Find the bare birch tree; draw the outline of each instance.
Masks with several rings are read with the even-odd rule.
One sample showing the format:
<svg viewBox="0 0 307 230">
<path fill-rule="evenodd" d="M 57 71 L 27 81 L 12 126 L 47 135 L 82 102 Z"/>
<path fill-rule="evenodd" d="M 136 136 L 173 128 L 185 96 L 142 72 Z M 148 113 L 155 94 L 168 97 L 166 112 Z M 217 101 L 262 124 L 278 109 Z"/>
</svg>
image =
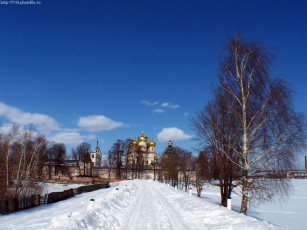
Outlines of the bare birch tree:
<svg viewBox="0 0 307 230">
<path fill-rule="evenodd" d="M 291 95 L 291 91 L 287 83 L 280 79 L 271 80 L 270 75 L 270 68 L 272 63 L 273 57 L 261 43 L 244 42 L 239 35 L 229 41 L 227 52 L 220 65 L 220 69 L 218 77 L 219 81 L 219 86 L 227 98 L 232 98 L 233 103 L 228 105 L 229 110 L 229 116 L 234 115 L 238 121 L 239 129 L 241 133 L 239 147 L 230 145 L 228 146 L 233 152 L 232 157 L 224 148 L 219 148 L 219 151 L 223 152 L 233 164 L 239 168 L 241 173 L 242 199 L 240 212 L 246 214 L 248 201 L 252 198 L 258 198 L 262 200 L 269 200 L 274 194 L 279 193 L 283 195 L 287 193 L 288 183 L 277 173 L 282 169 L 291 169 L 295 158 L 295 153 L 299 152 L 305 144 L 305 127 L 303 115 L 295 111 Z"/>
<path fill-rule="evenodd" d="M 7 187 L 9 187 L 10 183 L 9 164 L 9 159 L 11 147 L 11 145 L 18 131 L 18 128 L 15 124 L 8 133 L 2 132 L 0 134 L 0 151 L 1 163 L 0 167 L 1 183 L 0 181 L 1 194 L 4 194 Z"/>
<path fill-rule="evenodd" d="M 9 161 L 10 177 L 14 183 L 14 197 L 26 196 L 30 193 L 35 191 L 32 190 L 37 186 L 34 183 L 34 179 L 38 176 L 37 173 L 39 171 L 40 163 L 40 158 L 42 155 L 46 146 L 47 140 L 42 136 L 38 134 L 34 138 L 34 131 L 26 129 L 21 130 L 19 129 L 14 141 L 11 146 L 11 152 Z"/>
</svg>

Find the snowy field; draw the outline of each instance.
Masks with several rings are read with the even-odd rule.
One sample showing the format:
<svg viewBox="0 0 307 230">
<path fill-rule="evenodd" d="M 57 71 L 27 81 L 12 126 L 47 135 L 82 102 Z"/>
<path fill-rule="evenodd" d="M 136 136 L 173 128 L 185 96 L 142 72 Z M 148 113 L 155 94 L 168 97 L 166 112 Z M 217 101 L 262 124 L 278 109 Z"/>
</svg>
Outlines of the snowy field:
<svg viewBox="0 0 307 230">
<path fill-rule="evenodd" d="M 307 229 L 307 179 L 293 179 L 291 180 L 293 188 L 290 192 L 289 197 L 284 199 L 280 203 L 276 198 L 271 202 L 266 203 L 260 205 L 256 207 L 248 207 L 248 211 L 247 214 L 258 219 L 262 219 L 281 227 L 282 229 L 299 230 L 303 230 Z M 206 200 L 220 205 L 220 198 L 219 187 L 210 185 L 205 185 L 201 197 Z M 241 201 L 241 197 L 233 193 L 232 196 L 232 206 L 233 210 L 239 212 L 240 208 Z M 196 196 L 196 192 L 194 189 L 192 194 Z"/>
<path fill-rule="evenodd" d="M 44 195 L 53 192 L 57 192 L 67 190 L 72 188 L 76 188 L 86 185 L 84 184 L 67 184 L 51 183 L 40 183 L 43 189 L 42 190 L 41 195 Z"/>
<path fill-rule="evenodd" d="M 0 216 L 0 229 L 107 229 L 155 229 L 260 229 L 278 229 L 278 227 L 263 221 L 234 212 L 208 201 L 204 198 L 190 197 L 189 194 L 182 191 L 158 182 L 149 180 L 136 180 L 132 181 L 125 181 L 115 184 L 112 188 L 98 190 L 88 193 L 84 193 L 70 199 L 55 203 L 41 206 L 31 209 L 7 215 Z"/>
</svg>

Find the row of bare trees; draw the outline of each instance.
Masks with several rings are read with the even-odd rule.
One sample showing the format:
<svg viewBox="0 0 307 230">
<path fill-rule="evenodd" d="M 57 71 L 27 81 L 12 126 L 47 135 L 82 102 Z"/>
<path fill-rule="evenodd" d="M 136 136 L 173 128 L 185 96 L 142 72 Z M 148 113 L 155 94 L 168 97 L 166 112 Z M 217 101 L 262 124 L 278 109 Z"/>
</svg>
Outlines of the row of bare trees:
<svg viewBox="0 0 307 230">
<path fill-rule="evenodd" d="M 83 142 L 77 146 L 75 150 L 73 147 L 72 152 L 72 157 L 74 160 L 83 161 L 84 158 L 86 154 L 91 152 L 91 146 L 90 144 L 86 142 Z"/>
<path fill-rule="evenodd" d="M 53 162 L 55 174 L 59 173 L 63 168 L 63 163 L 66 157 L 66 148 L 64 144 L 61 144 L 50 142 L 43 136 L 34 132 L 33 130 L 14 126 L 9 132 L 0 132 L 0 156 L 1 160 L 0 167 L 0 199 L 4 199 L 6 197 L 23 197 L 28 196 L 40 187 L 35 185 L 34 180 L 39 178 L 41 176 L 44 163 L 49 161 Z M 50 172 L 50 176 L 52 172 L 50 166 Z"/>
<path fill-rule="evenodd" d="M 107 162 L 109 169 L 109 179 L 110 177 L 111 169 L 114 168 L 116 168 L 116 178 L 118 179 L 122 179 L 123 175 L 122 176 L 123 167 L 125 164 L 125 155 L 127 154 L 130 142 L 131 142 L 131 139 L 122 140 L 118 139 L 112 146 L 108 153 L 107 160 L 109 162 Z"/>
<path fill-rule="evenodd" d="M 161 171 L 164 175 L 164 179 L 171 183 L 172 186 L 181 186 L 187 192 L 193 180 L 193 182 L 197 189 L 197 195 L 200 197 L 203 186 L 205 182 L 211 180 L 212 176 L 209 170 L 209 165 L 207 156 L 202 152 L 199 153 L 198 157 L 193 156 L 192 152 L 176 146 L 174 148 L 171 143 L 171 141 L 167 148 L 164 152 L 161 157 L 161 161 L 159 162 Z"/>
<path fill-rule="evenodd" d="M 221 60 L 218 75 L 218 84 L 214 92 L 214 99 L 203 108 L 192 121 L 201 147 L 210 159 L 215 159 L 217 166 L 221 190 L 221 203 L 226 207 L 226 199 L 231 197 L 231 193 L 234 186 L 240 186 L 242 199 L 240 212 L 246 214 L 248 202 L 270 200 L 274 194 L 286 195 L 289 187 L 288 181 L 280 175 L 280 170 L 291 169 L 295 160 L 295 154 L 301 151 L 306 143 L 304 116 L 294 110 L 292 95 L 289 85 L 281 79 L 271 79 L 270 74 L 270 68 L 274 57 L 262 43 L 252 42 L 246 42 L 238 35 L 229 41 L 225 55 Z"/>
<path fill-rule="evenodd" d="M 160 171 L 163 173 L 164 179 L 168 181 L 172 186 L 176 186 L 180 187 L 187 192 L 191 184 L 195 186 L 197 192 L 197 196 L 200 197 L 205 183 L 209 183 L 213 180 L 218 179 L 221 183 L 220 182 L 221 194 L 221 203 L 226 205 L 229 192 L 229 189 L 232 189 L 231 183 L 227 177 L 226 170 L 223 162 L 221 162 L 225 159 L 213 155 L 210 149 L 205 149 L 199 152 L 197 156 L 195 156 L 189 151 L 184 149 L 177 146 L 173 147 L 169 145 L 162 155 L 159 164 Z"/>
</svg>

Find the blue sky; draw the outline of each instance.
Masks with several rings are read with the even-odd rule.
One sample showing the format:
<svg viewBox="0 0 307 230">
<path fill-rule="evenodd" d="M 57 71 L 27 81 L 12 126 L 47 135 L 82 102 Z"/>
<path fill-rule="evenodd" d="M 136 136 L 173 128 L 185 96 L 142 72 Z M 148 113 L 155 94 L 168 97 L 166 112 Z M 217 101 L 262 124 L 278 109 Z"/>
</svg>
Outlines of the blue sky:
<svg viewBox="0 0 307 230">
<path fill-rule="evenodd" d="M 118 1 L 84 0 L 80 1 L 40 0 L 40 4 L 32 5 L 0 4 L 0 78 L 0 121 L 5 129 L 15 122 L 24 125 L 32 125 L 39 131 L 45 133 L 49 139 L 66 143 L 68 151 L 82 141 L 88 141 L 94 148 L 97 138 L 102 142 L 101 147 L 103 152 L 107 152 L 116 139 L 137 138 L 143 130 L 147 136 L 157 141 L 157 152 L 161 153 L 166 147 L 168 138 L 172 138 L 175 145 L 190 149 L 197 143 L 190 139 L 194 136 L 189 119 L 212 98 L 212 84 L 217 81 L 216 74 L 220 57 L 223 53 L 227 39 L 240 32 L 250 40 L 260 40 L 273 48 L 276 58 L 272 71 L 272 77 L 280 76 L 288 81 L 296 92 L 294 96 L 296 109 L 307 116 L 307 88 L 306 65 L 307 17 L 305 13 L 307 5 L 304 1 L 137 1 Z"/>
</svg>

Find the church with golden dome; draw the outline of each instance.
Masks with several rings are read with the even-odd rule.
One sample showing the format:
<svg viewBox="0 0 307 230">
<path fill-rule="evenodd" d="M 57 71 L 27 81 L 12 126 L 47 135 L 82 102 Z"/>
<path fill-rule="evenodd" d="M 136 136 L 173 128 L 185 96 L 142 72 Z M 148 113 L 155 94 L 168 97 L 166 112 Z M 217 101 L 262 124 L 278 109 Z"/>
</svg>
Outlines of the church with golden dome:
<svg viewBox="0 0 307 230">
<path fill-rule="evenodd" d="M 157 153 L 155 153 L 155 149 L 156 143 L 153 139 L 149 141 L 147 136 L 146 136 L 143 131 L 142 134 L 136 139 L 138 140 L 134 139 L 129 145 L 129 149 L 128 152 L 126 156 L 126 162 L 127 166 L 133 166 L 139 164 L 141 164 L 148 168 L 152 166 L 157 160 Z"/>
</svg>

